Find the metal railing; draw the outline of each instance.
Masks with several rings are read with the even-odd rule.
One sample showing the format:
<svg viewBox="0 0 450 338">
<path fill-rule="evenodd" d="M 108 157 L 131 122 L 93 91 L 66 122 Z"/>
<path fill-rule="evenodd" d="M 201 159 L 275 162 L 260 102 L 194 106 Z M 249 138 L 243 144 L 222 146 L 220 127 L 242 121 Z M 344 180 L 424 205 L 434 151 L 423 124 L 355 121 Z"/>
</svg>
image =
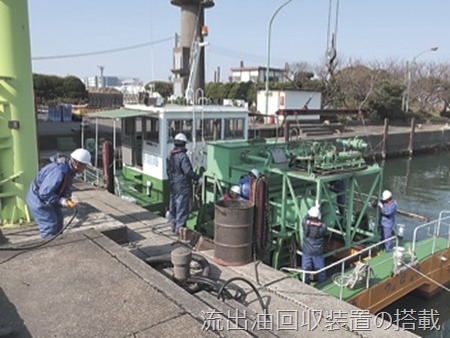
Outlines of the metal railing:
<svg viewBox="0 0 450 338">
<path fill-rule="evenodd" d="M 88 166 L 84 171 L 82 176 L 84 181 L 95 186 L 100 186 L 100 187 L 104 186 L 104 180 L 103 173 L 102 169 L 97 168 L 93 166 Z"/>
<path fill-rule="evenodd" d="M 418 226 L 414 229 L 412 243 L 412 251 L 415 252 L 416 248 L 416 244 L 418 240 L 418 232 L 424 228 L 427 228 L 428 232 L 427 235 L 432 237 L 432 246 L 431 255 L 435 254 L 436 246 L 436 242 L 437 238 L 441 236 L 440 231 L 441 233 L 441 226 L 444 225 L 448 227 L 447 234 L 447 250 L 450 246 L 450 223 L 444 223 L 445 220 L 450 220 L 450 211 L 440 211 L 438 220 L 431 221 Z M 433 227 L 432 232 L 429 231 L 431 227 Z M 442 217 L 447 214 L 449 216 Z"/>
<path fill-rule="evenodd" d="M 319 270 L 311 271 L 286 267 L 281 268 L 281 271 L 293 272 L 300 273 L 302 277 L 302 280 L 305 280 L 307 274 L 314 276 L 322 272 L 325 272 L 337 266 L 341 265 L 340 279 L 345 281 L 346 273 L 345 275 L 346 266 L 348 266 L 350 261 L 367 253 L 367 264 L 370 270 L 371 267 L 372 255 L 372 250 L 389 241 L 395 241 L 393 253 L 394 254 L 399 246 L 399 241 L 398 237 L 394 235 L 394 236 L 376 243 L 362 250 L 350 255 Z M 411 251 L 414 255 L 419 239 L 418 234 L 420 230 L 427 228 L 428 230 L 427 236 L 432 236 L 432 247 L 430 253 L 432 256 L 436 251 L 436 242 L 438 237 L 447 237 L 447 242 L 446 249 L 450 248 L 450 223 L 445 223 L 446 220 L 450 220 L 450 211 L 441 211 L 438 220 L 436 220 L 419 225 L 414 229 L 411 247 Z M 340 283 L 340 287 L 339 298 L 342 300 L 345 284 Z M 368 270 L 366 276 L 366 288 L 369 288 L 370 274 Z M 448 227 L 447 233 L 441 234 L 441 229 L 443 225 Z M 430 232 L 430 227 L 433 230 Z"/>
<path fill-rule="evenodd" d="M 325 272 L 330 269 L 337 266 L 341 265 L 341 270 L 340 275 L 343 280 L 345 276 L 346 263 L 353 259 L 363 255 L 364 253 L 368 252 L 368 266 L 370 267 L 372 256 L 372 250 L 377 247 L 389 241 L 395 240 L 395 246 L 393 251 L 394 253 L 398 245 L 398 240 L 397 236 L 393 236 L 389 238 L 376 243 L 362 250 L 350 255 L 319 270 L 311 271 L 299 269 L 284 267 L 280 269 L 281 271 L 296 272 L 302 274 L 302 280 L 304 281 L 306 277 L 306 274 L 314 275 L 314 276 L 322 272 Z M 340 294 L 339 299 L 343 299 L 343 291 L 345 286 L 342 284 L 340 287 Z M 370 275 L 371 274 L 367 273 L 366 280 L 366 286 L 368 289 L 369 283 Z"/>
</svg>

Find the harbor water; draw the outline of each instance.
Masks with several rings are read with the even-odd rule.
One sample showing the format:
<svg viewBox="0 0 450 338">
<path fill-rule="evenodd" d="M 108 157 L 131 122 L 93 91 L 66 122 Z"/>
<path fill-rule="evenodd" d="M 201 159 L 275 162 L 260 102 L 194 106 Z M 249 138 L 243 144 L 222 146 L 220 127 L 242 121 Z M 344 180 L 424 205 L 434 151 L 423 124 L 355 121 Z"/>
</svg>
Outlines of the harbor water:
<svg viewBox="0 0 450 338">
<path fill-rule="evenodd" d="M 439 152 L 427 155 L 414 156 L 411 158 L 389 159 L 382 164 L 384 168 L 384 183 L 383 188 L 391 190 L 398 203 L 399 209 L 424 216 L 431 220 L 437 219 L 440 212 L 444 210 L 450 211 L 450 153 Z M 450 337 L 450 292 L 444 289 L 430 299 L 425 299 L 417 295 L 411 294 L 383 309 L 394 317 L 398 311 L 406 310 L 416 314 L 423 310 L 436 310 L 439 316 L 440 331 L 424 331 L 416 328 L 415 333 L 423 337 L 435 338 L 440 337 Z M 412 229 L 425 221 L 407 217 L 397 214 L 397 223 L 406 225 L 405 238 L 412 238 Z"/>
</svg>

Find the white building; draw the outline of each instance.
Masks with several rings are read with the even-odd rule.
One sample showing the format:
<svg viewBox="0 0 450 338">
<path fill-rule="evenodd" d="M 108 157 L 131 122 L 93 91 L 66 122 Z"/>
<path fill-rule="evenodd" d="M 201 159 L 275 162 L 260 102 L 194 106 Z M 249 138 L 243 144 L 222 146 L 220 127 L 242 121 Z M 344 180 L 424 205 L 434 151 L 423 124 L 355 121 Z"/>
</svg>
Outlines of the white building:
<svg viewBox="0 0 450 338">
<path fill-rule="evenodd" d="M 269 90 L 268 108 L 267 115 L 275 115 L 276 112 L 281 109 L 301 109 L 305 108 L 312 109 L 321 109 L 321 92 L 294 90 Z M 257 94 L 257 110 L 262 114 L 266 114 L 266 95 L 265 90 L 259 90 Z M 318 115 L 309 115 L 298 117 L 299 120 L 317 120 L 321 117 Z M 267 119 L 270 121 L 274 119 Z"/>
<path fill-rule="evenodd" d="M 116 76 L 92 76 L 90 77 L 84 78 L 83 81 L 86 87 L 94 87 L 98 88 L 113 87 L 119 86 L 121 82 L 119 78 Z"/>
<path fill-rule="evenodd" d="M 266 71 L 267 67 L 245 67 L 242 60 L 239 68 L 232 68 L 231 71 L 232 72 L 231 79 L 232 82 L 246 82 L 250 81 L 255 82 L 265 82 L 266 76 Z M 285 82 L 286 80 L 285 73 L 284 69 L 275 68 L 269 67 L 269 82 Z"/>
</svg>

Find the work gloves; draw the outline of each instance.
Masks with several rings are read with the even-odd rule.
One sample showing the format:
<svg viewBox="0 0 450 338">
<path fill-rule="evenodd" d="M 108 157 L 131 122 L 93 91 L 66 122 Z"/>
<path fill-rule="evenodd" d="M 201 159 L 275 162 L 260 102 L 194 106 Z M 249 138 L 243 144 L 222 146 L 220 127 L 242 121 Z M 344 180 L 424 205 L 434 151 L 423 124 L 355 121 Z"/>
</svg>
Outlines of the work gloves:
<svg viewBox="0 0 450 338">
<path fill-rule="evenodd" d="M 61 198 L 59 202 L 60 205 L 64 207 L 68 207 L 72 208 L 76 206 L 76 203 L 72 200 L 68 198 Z"/>
</svg>

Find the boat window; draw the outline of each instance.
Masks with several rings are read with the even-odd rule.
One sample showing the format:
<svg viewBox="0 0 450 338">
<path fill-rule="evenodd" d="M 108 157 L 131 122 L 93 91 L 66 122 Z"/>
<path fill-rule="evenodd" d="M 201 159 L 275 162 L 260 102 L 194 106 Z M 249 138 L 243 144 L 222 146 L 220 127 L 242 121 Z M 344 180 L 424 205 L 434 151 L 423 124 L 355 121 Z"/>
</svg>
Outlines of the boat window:
<svg viewBox="0 0 450 338">
<path fill-rule="evenodd" d="M 167 138 L 169 143 L 172 143 L 176 134 L 181 133 L 185 134 L 186 137 L 188 141 L 192 141 L 192 119 L 170 119 L 166 122 L 168 122 L 168 138 Z"/>
<path fill-rule="evenodd" d="M 205 120 L 197 119 L 196 122 L 196 140 L 207 140 L 209 141 L 214 140 L 221 140 L 221 119 L 203 119 Z"/>
<path fill-rule="evenodd" d="M 145 121 L 145 129 L 144 140 L 146 141 L 150 141 L 155 143 L 159 143 L 159 120 L 156 118 L 146 118 Z"/>
<path fill-rule="evenodd" d="M 142 131 L 142 118 L 138 117 L 137 119 L 136 117 L 136 131 L 137 133 L 141 133 Z"/>
<path fill-rule="evenodd" d="M 225 139 L 243 139 L 244 137 L 244 119 L 242 118 L 237 118 L 233 119 L 224 119 L 225 127 Z"/>
<path fill-rule="evenodd" d="M 131 136 L 133 133 L 135 129 L 134 126 L 134 118 L 126 118 L 122 120 L 123 122 L 123 127 L 122 125 L 124 135 L 129 136 Z"/>
</svg>

